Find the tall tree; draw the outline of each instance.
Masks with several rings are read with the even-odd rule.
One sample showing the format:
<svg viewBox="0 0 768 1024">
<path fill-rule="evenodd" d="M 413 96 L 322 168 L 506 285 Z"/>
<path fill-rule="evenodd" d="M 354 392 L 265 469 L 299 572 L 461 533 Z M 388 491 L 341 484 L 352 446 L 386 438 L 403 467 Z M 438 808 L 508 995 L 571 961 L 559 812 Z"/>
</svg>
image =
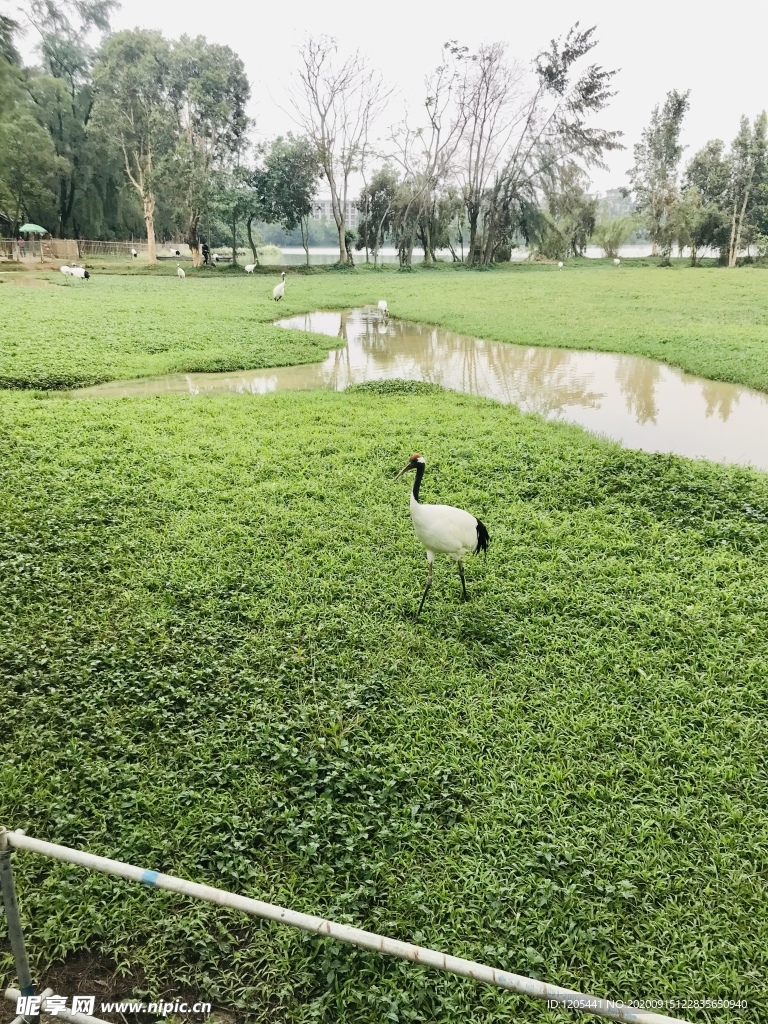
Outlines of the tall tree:
<svg viewBox="0 0 768 1024">
<path fill-rule="evenodd" d="M 212 174 L 221 171 L 241 148 L 248 125 L 245 109 L 250 90 L 242 61 L 229 47 L 211 44 L 201 35 L 193 39 L 183 36 L 172 47 L 170 60 L 171 70 L 170 93 L 176 120 L 175 127 L 177 138 L 173 159 L 173 172 L 176 193 L 184 210 L 186 240 L 192 252 L 194 265 L 199 266 L 202 261 L 199 236 L 200 221 L 209 202 L 209 193 Z"/>
<path fill-rule="evenodd" d="M 589 240 L 595 228 L 598 209 L 598 200 L 586 193 L 587 178 L 577 164 L 569 161 L 557 166 L 543 188 L 547 211 L 564 243 L 564 255 L 580 256 L 584 254 Z"/>
<path fill-rule="evenodd" d="M 288 231 L 300 228 L 307 265 L 309 265 L 309 219 L 312 214 L 314 198 L 321 173 L 321 167 L 317 151 L 308 139 L 288 134 L 287 138 L 279 137 L 263 150 L 264 166 L 255 172 L 252 179 L 258 198 L 258 205 L 255 209 L 261 219 L 268 223 L 279 223 Z"/>
<path fill-rule="evenodd" d="M 31 0 L 28 10 L 28 20 L 38 34 L 43 74 L 30 77 L 29 89 L 37 107 L 40 120 L 46 126 L 58 157 L 58 212 L 55 232 L 60 236 L 77 234 L 74 222 L 76 201 L 83 196 L 97 163 L 87 131 L 93 105 L 92 72 L 96 51 L 90 41 L 91 37 L 108 33 L 111 12 L 119 6 L 118 0 Z"/>
<path fill-rule="evenodd" d="M 388 100 L 391 90 L 385 89 L 380 74 L 372 70 L 366 59 L 357 52 L 339 63 L 336 40 L 325 36 L 316 39 L 310 38 L 301 49 L 297 82 L 292 99 L 296 120 L 305 136 L 314 145 L 330 191 L 333 214 L 339 237 L 339 264 L 346 264 L 349 260 L 346 240 L 346 210 L 350 177 L 364 151 L 374 121 Z"/>
<path fill-rule="evenodd" d="M 0 120 L 0 212 L 14 235 L 23 220 L 32 219 L 51 229 L 55 222 L 55 191 L 56 177 L 61 168 L 50 137 L 31 112 L 19 111 L 16 116 Z"/>
<path fill-rule="evenodd" d="M 30 98 L 28 89 L 29 75 L 23 67 L 14 40 L 19 24 L 5 16 L 0 16 L 0 220 L 6 223 L 6 231 L 14 233 L 25 219 L 36 219 L 52 230 L 55 222 L 55 186 L 57 173 L 64 169 L 65 162 L 58 159 L 50 137 L 38 118 L 38 112 Z"/>
<path fill-rule="evenodd" d="M 638 210 L 645 218 L 649 231 L 654 255 L 661 249 L 668 254 L 672 246 L 671 215 L 679 195 L 677 171 L 683 148 L 680 142 L 682 123 L 689 106 L 689 91 L 682 93 L 672 90 L 667 95 L 663 108 L 655 107 L 652 112 L 650 125 L 643 130 L 640 143 L 634 146 L 634 167 L 628 172 L 637 200 Z"/>
<path fill-rule="evenodd" d="M 385 165 L 377 170 L 372 176 L 357 202 L 358 209 L 364 215 L 358 223 L 358 248 L 367 247 L 373 253 L 374 266 L 378 266 L 378 256 L 385 234 L 391 229 L 398 187 L 398 174 L 394 169 Z"/>
<path fill-rule="evenodd" d="M 767 137 L 768 117 L 765 111 L 756 118 L 753 127 L 745 116 L 741 118 L 739 131 L 731 147 L 730 159 L 731 177 L 731 222 L 728 252 L 728 267 L 735 266 L 741 247 L 751 205 L 759 187 L 768 180 L 768 141 Z"/>
<path fill-rule="evenodd" d="M 683 179 L 683 198 L 686 205 L 682 215 L 694 218 L 689 228 L 692 264 L 696 260 L 699 250 L 706 248 L 719 248 L 722 262 L 727 262 L 730 231 L 731 189 L 731 172 L 729 159 L 725 152 L 725 144 L 720 140 L 711 140 L 693 156 L 686 167 Z M 696 194 L 689 200 L 685 199 L 690 191 Z M 693 211 L 698 209 L 694 217 Z"/>
<path fill-rule="evenodd" d="M 423 106 L 427 122 L 413 126 L 408 117 L 392 131 L 390 138 L 395 147 L 393 156 L 403 170 L 403 182 L 399 194 L 401 201 L 395 220 L 400 238 L 399 248 L 401 265 L 411 265 L 414 245 L 420 226 L 423 236 L 425 263 L 431 262 L 433 247 L 430 236 L 430 211 L 437 199 L 438 193 L 454 170 L 453 161 L 462 137 L 463 123 L 456 113 L 456 94 L 460 81 L 460 64 L 467 50 L 452 41 L 444 45 L 444 60 L 426 81 L 427 93 Z"/>
<path fill-rule="evenodd" d="M 96 97 L 93 117 L 94 125 L 105 138 L 113 140 L 122 156 L 126 174 L 141 201 L 147 237 L 147 254 L 149 264 L 156 264 L 155 215 L 158 187 L 174 142 L 171 87 L 172 83 L 170 46 L 158 31 L 134 30 L 113 34 L 104 43 L 94 70 Z"/>
<path fill-rule="evenodd" d="M 4 117 L 14 108 L 20 97 L 22 84 L 21 65 L 21 58 L 15 45 L 14 36 L 18 29 L 18 25 L 13 19 L 0 14 L 0 117 Z"/>
<path fill-rule="evenodd" d="M 595 64 L 582 63 L 597 44 L 593 27 L 582 32 L 576 23 L 563 38 L 554 40 L 534 59 L 534 82 L 529 83 L 518 64 L 509 64 L 502 47 L 483 47 L 469 64 L 461 96 L 460 114 L 466 146 L 462 179 L 471 237 L 469 262 L 488 263 L 507 251 L 519 227 L 536 219 L 532 212 L 555 168 L 572 163 L 584 168 L 600 164 L 605 152 L 621 147 L 621 133 L 589 126 L 588 118 L 604 109 L 612 97 L 611 82 L 615 73 Z"/>
</svg>

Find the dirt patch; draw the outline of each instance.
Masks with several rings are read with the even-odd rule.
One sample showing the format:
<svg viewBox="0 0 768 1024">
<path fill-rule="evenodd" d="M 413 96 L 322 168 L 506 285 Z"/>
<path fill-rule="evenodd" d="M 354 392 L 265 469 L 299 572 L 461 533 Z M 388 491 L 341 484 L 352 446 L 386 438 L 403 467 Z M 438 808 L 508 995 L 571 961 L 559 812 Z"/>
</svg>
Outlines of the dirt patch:
<svg viewBox="0 0 768 1024">
<path fill-rule="evenodd" d="M 171 984 L 167 993 L 146 995 L 147 984 L 143 973 L 117 974 L 114 963 L 95 955 L 84 953 L 75 955 L 43 972 L 40 977 L 34 976 L 37 992 L 50 987 L 57 995 L 67 996 L 67 1008 L 71 1009 L 73 995 L 95 996 L 95 1005 L 92 1016 L 117 1024 L 153 1024 L 157 1021 L 173 1024 L 237 1024 L 238 1016 L 225 1009 L 213 1006 L 211 1014 L 170 1013 L 166 1016 L 154 1013 L 108 1012 L 101 1009 L 101 1003 L 136 1002 L 148 1003 L 155 997 L 190 1005 L 210 1000 L 206 995 L 180 988 L 177 984 Z M 0 997 L 0 1024 L 9 1024 L 16 1016 L 14 1004 Z M 44 1016 L 40 1024 L 50 1024 L 56 1017 Z M 8 984 L 15 988 L 17 983 L 14 977 Z"/>
</svg>

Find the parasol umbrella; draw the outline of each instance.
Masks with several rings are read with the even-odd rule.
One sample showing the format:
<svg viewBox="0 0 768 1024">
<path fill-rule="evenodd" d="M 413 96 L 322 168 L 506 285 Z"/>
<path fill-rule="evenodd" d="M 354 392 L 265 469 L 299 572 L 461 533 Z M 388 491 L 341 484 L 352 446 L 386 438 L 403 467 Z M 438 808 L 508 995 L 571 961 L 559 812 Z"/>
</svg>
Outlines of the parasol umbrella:
<svg viewBox="0 0 768 1024">
<path fill-rule="evenodd" d="M 19 232 L 22 234 L 26 233 L 31 234 L 43 235 L 49 232 L 38 224 L 28 223 L 23 225 L 19 228 Z M 42 261 L 42 244 L 40 247 L 40 255 Z"/>
</svg>

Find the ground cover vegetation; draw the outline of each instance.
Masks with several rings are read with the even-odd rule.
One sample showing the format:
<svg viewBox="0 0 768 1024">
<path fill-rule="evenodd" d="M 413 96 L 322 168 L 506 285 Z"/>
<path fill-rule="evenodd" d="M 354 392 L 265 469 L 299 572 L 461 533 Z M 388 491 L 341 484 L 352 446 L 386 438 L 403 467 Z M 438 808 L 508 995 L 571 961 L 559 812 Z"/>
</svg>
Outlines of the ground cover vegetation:
<svg viewBox="0 0 768 1024">
<path fill-rule="evenodd" d="M 564 984 L 621 997 L 674 993 L 750 1000 L 749 1021 L 766 1016 L 766 801 L 768 477 L 750 471 L 634 453 L 492 403 L 396 383 L 342 393 L 79 402 L 15 392 L 2 395 L 0 703 L 6 741 L 0 775 L 3 821 L 37 835 L 354 923 Z M 538 1005 L 294 933 L 26 856 L 16 861 L 28 942 L 37 970 L 84 949 L 135 974 L 151 992 L 190 988 L 255 1020 L 561 1020 Z M 414 447 L 429 456 L 425 498 L 468 506 L 490 526 L 492 554 L 467 566 L 471 603 L 461 606 L 456 571 L 442 563 L 421 623 L 413 617 L 426 568 L 407 513 L 407 485 L 391 478 Z M 687 1011 L 693 1021 L 726 1021 L 728 1013 Z"/>
<path fill-rule="evenodd" d="M 519 344 L 591 349 L 645 355 L 677 365 L 690 372 L 768 390 L 768 351 L 765 344 L 768 309 L 764 270 L 748 267 L 735 276 L 704 268 L 618 267 L 585 260 L 569 262 L 567 272 L 548 266 L 513 266 L 482 274 L 448 265 L 402 274 L 393 269 L 336 272 L 322 268 L 288 274 L 285 299 L 276 305 L 270 296 L 276 272 L 250 278 L 231 270 L 199 270 L 180 283 L 175 276 L 175 265 L 140 271 L 128 264 L 125 276 L 101 274 L 94 268 L 89 282 L 68 282 L 58 273 L 42 275 L 51 285 L 34 289 L 0 284 L 0 383 L 3 387 L 68 388 L 109 380 L 176 372 L 228 370 L 321 361 L 334 340 L 272 327 L 273 318 L 321 308 L 343 308 L 374 303 L 384 295 L 394 316 L 434 324 L 471 335 Z"/>
<path fill-rule="evenodd" d="M 596 62 L 596 29 L 574 27 L 526 60 L 512 56 L 502 42 L 484 44 L 474 53 L 454 39 L 443 46 L 439 66 L 427 77 L 426 97 L 416 110 L 391 111 L 392 90 L 363 54 L 343 55 L 331 37 L 308 38 L 292 72 L 292 121 L 278 138 L 255 143 L 246 108 L 251 91 L 242 61 L 231 49 L 184 36 L 171 41 L 150 30 L 109 31 L 116 0 L 65 3 L 54 0 L 31 0 L 22 25 L 3 15 L 0 21 L 0 144 L 0 224 L 13 235 L 25 220 L 37 221 L 58 237 L 132 240 L 146 236 L 146 260 L 156 262 L 156 237 L 185 239 L 196 266 L 204 260 L 203 241 L 214 247 L 228 239 L 234 260 L 245 239 L 258 263 L 258 224 L 270 240 L 335 241 L 340 264 L 353 263 L 353 244 L 375 263 L 383 243 L 396 246 L 401 264 L 410 265 L 417 245 L 428 264 L 448 249 L 454 259 L 476 266 L 506 261 L 518 244 L 555 261 L 584 254 L 590 238 L 610 255 L 637 230 L 647 232 L 654 250 L 668 261 L 674 248 L 689 250 L 692 263 L 711 248 L 731 268 L 744 256 L 768 259 L 768 155 L 765 114 L 741 120 L 732 144 L 712 139 L 681 168 L 680 134 L 690 94 L 673 90 L 657 105 L 633 150 L 635 161 L 619 217 L 608 200 L 588 193 L 590 171 L 623 143 L 621 131 L 595 127 L 595 118 L 611 105 L 615 72 Z M 17 46 L 20 31 L 36 33 L 39 64 L 24 67 Z M 319 219 L 318 193 L 330 194 L 330 219 Z M 350 222 L 354 205 L 360 214 L 354 231 Z"/>
</svg>

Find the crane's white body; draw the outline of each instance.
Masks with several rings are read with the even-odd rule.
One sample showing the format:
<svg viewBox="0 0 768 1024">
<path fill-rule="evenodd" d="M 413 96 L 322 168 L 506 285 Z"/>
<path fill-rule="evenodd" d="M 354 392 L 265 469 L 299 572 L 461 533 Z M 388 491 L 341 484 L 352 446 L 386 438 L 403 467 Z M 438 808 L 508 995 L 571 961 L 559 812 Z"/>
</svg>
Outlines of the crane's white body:
<svg viewBox="0 0 768 1024">
<path fill-rule="evenodd" d="M 423 504 L 417 501 L 411 492 L 410 499 L 410 509 L 413 526 L 417 538 L 425 547 L 428 559 L 431 563 L 437 553 L 445 554 L 457 562 L 476 549 L 478 544 L 477 518 L 466 511 L 455 507 L 444 505 Z"/>
<path fill-rule="evenodd" d="M 559 260 L 558 265 L 558 269 L 561 270 L 562 270 L 563 266 L 563 262 Z"/>
<path fill-rule="evenodd" d="M 177 265 L 177 275 L 179 279 L 184 279 L 186 275 L 185 276 L 185 271 L 179 266 L 181 265 Z"/>
<path fill-rule="evenodd" d="M 253 274 L 254 270 L 255 270 L 256 264 L 249 264 L 244 267 L 244 269 L 245 273 L 249 274 Z"/>
<path fill-rule="evenodd" d="M 66 276 L 72 276 L 72 268 L 66 265 L 62 265 L 59 269 L 62 274 Z"/>
<path fill-rule="evenodd" d="M 436 553 L 445 554 L 457 563 L 462 586 L 462 600 L 468 600 L 462 559 L 471 552 L 487 551 L 490 538 L 485 525 L 474 516 L 462 509 L 445 505 L 422 504 L 419 500 L 419 492 L 425 468 L 425 459 L 415 453 L 396 479 L 409 470 L 416 470 L 416 478 L 410 497 L 410 510 L 414 530 L 418 540 L 424 545 L 429 566 L 428 576 L 417 614 L 420 615 L 433 578 L 433 565 Z"/>
<path fill-rule="evenodd" d="M 77 278 L 85 280 L 89 276 L 84 268 L 74 266 L 70 268 L 70 275 Z"/>
<path fill-rule="evenodd" d="M 613 261 L 614 266 L 618 267 L 620 264 L 620 259 L 616 258 Z"/>
<path fill-rule="evenodd" d="M 378 311 L 386 315 L 388 312 L 388 308 L 386 300 L 378 300 Z"/>
<path fill-rule="evenodd" d="M 281 283 L 276 286 L 273 290 L 273 300 L 278 301 L 284 296 L 285 286 L 285 272 L 283 272 L 281 276 L 282 278 Z"/>
</svg>

